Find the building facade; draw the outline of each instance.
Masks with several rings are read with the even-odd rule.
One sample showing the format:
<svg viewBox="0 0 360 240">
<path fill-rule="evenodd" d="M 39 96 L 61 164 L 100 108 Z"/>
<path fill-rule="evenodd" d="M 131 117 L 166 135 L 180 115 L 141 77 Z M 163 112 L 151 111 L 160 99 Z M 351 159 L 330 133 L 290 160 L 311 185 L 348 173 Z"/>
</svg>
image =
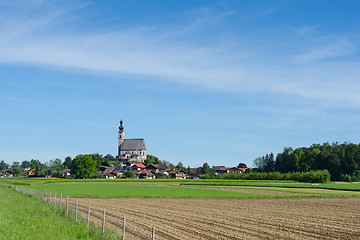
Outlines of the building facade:
<svg viewBox="0 0 360 240">
<path fill-rule="evenodd" d="M 134 160 L 140 162 L 144 162 L 144 161 L 147 157 L 147 152 L 144 139 L 141 138 L 137 139 L 125 139 L 124 136 L 124 131 L 123 122 L 121 119 L 120 123 L 118 135 L 118 158 L 121 160 Z"/>
</svg>

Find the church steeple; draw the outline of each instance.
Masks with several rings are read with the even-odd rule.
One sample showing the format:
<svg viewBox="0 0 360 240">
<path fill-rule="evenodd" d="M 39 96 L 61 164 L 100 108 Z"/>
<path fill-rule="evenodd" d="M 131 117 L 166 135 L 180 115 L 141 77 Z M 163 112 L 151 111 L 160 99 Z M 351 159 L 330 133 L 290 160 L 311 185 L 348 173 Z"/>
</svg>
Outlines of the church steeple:
<svg viewBox="0 0 360 240">
<path fill-rule="evenodd" d="M 123 131 L 124 127 L 123 126 L 123 122 L 121 118 L 119 130 L 122 131 Z"/>
<path fill-rule="evenodd" d="M 119 129 L 118 136 L 118 147 L 120 147 L 120 146 L 124 141 L 124 131 L 123 122 L 121 118 Z"/>
</svg>

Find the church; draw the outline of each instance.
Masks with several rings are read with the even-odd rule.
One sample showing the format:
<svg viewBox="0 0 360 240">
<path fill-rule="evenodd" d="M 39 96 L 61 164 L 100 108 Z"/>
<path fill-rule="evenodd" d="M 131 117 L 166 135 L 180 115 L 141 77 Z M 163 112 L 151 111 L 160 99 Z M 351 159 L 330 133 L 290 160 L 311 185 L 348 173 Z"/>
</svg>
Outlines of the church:
<svg viewBox="0 0 360 240">
<path fill-rule="evenodd" d="M 137 139 L 124 139 L 124 131 L 123 122 L 121 119 L 118 135 L 118 158 L 121 160 L 132 160 L 140 162 L 144 162 L 144 161 L 147 157 L 147 152 L 144 139 L 141 138 Z"/>
</svg>

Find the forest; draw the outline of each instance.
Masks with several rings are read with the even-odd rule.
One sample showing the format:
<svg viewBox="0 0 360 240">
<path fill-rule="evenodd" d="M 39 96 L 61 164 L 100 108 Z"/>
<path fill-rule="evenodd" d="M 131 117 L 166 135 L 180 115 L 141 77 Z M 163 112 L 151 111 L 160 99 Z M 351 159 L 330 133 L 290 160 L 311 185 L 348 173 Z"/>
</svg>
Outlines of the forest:
<svg viewBox="0 0 360 240">
<path fill-rule="evenodd" d="M 295 149 L 289 147 L 285 147 L 282 153 L 277 154 L 276 159 L 273 153 L 267 154 L 254 160 L 254 164 L 256 167 L 255 171 L 262 172 L 273 172 L 275 171 L 283 173 L 294 172 L 305 172 L 313 170 L 328 170 L 331 176 L 331 181 L 360 181 L 360 144 L 346 143 L 347 142 L 341 144 L 335 143 L 314 144 L 309 147 L 303 147 Z"/>
</svg>

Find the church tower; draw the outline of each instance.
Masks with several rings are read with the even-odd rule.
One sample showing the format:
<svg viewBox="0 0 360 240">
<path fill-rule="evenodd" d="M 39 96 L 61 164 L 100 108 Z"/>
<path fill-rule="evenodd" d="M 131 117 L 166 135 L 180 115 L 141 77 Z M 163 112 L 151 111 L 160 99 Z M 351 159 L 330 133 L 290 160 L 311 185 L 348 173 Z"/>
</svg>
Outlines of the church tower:
<svg viewBox="0 0 360 240">
<path fill-rule="evenodd" d="M 124 131 L 123 122 L 121 118 L 119 129 L 118 136 L 118 148 L 120 148 L 120 146 L 124 141 L 124 133 L 123 129 Z"/>
</svg>

